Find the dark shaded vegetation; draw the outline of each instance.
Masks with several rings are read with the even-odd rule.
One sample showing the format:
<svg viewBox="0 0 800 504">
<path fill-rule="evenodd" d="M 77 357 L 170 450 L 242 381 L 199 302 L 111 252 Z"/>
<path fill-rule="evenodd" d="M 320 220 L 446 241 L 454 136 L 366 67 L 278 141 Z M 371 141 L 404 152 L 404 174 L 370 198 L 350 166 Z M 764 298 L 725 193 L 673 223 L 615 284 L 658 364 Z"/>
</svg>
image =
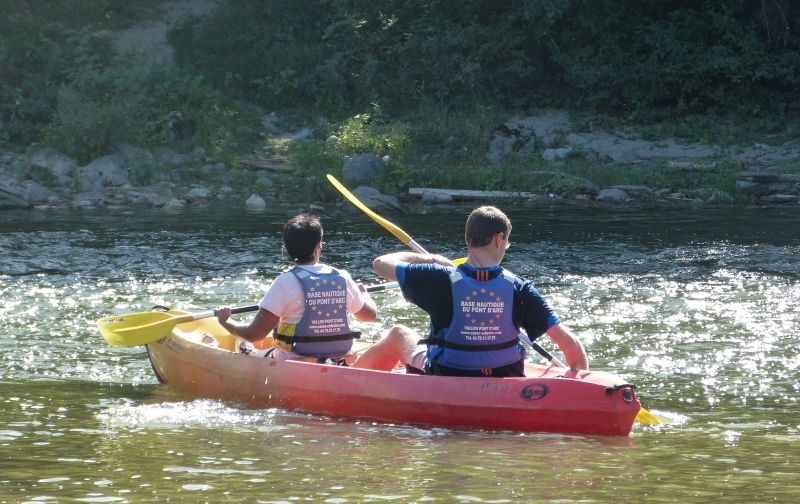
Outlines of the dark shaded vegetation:
<svg viewBox="0 0 800 504">
<path fill-rule="evenodd" d="M 608 0 L 540 0 L 495 2 L 422 1 L 392 2 L 323 0 L 300 2 L 280 0 L 233 2 L 201 28 L 187 24 L 172 37 L 180 51 L 182 64 L 202 74 L 218 88 L 271 108 L 279 104 L 347 114 L 379 102 L 385 109 L 409 111 L 429 102 L 455 109 L 490 105 L 504 110 L 551 106 L 602 113 L 643 122 L 693 114 L 754 117 L 767 113 L 781 117 L 798 112 L 797 90 L 800 85 L 800 4 L 785 0 L 745 1 L 708 0 L 623 2 Z"/>
</svg>

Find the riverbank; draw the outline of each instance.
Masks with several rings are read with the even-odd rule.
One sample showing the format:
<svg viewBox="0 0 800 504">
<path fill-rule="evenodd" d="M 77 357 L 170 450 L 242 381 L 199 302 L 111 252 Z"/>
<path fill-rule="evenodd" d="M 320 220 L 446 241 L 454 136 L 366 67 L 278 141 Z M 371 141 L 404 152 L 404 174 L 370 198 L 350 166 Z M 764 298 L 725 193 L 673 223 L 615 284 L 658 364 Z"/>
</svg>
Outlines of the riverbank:
<svg viewBox="0 0 800 504">
<path fill-rule="evenodd" d="M 291 131 L 284 126 L 298 124 L 293 118 L 267 114 L 262 121 L 263 148 L 260 153 L 245 152 L 231 162 L 213 158 L 202 147 L 184 143 L 182 151 L 164 147 L 154 151 L 128 144 L 115 144 L 112 152 L 81 166 L 72 158 L 52 148 L 33 144 L 23 153 L 7 152 L 0 154 L 0 208 L 67 208 L 142 207 L 176 211 L 188 206 L 218 205 L 256 210 L 268 208 L 321 208 L 340 198 L 323 176 L 331 172 L 371 207 L 383 212 L 397 212 L 412 205 L 444 205 L 466 201 L 496 201 L 515 205 L 619 208 L 636 208 L 800 205 L 800 160 L 800 142 L 789 140 L 776 145 L 761 143 L 726 147 L 682 142 L 672 139 L 647 140 L 628 129 L 584 131 L 576 128 L 565 111 L 549 110 L 533 115 L 515 116 L 496 126 L 487 139 L 483 155 L 474 157 L 469 166 L 456 159 L 450 167 L 442 152 L 423 152 L 415 164 L 370 152 L 341 157 L 341 164 L 321 167 L 313 160 L 336 148 L 341 139 L 329 134 L 329 125 L 303 126 Z M 456 179 L 441 172 L 461 173 Z"/>
</svg>

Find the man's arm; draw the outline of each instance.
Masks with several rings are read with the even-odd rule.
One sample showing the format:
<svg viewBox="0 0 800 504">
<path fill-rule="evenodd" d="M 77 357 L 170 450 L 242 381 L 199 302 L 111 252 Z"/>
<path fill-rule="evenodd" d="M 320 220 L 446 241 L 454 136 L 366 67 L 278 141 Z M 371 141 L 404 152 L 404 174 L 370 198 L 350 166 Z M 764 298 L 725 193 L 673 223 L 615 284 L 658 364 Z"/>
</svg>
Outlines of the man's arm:
<svg viewBox="0 0 800 504">
<path fill-rule="evenodd" d="M 556 344 L 564 354 L 568 366 L 574 370 L 588 370 L 588 357 L 582 344 L 578 338 L 573 334 L 569 328 L 559 323 L 549 328 L 546 333 Z"/>
<path fill-rule="evenodd" d="M 397 252 L 380 256 L 373 261 L 373 270 L 380 276 L 388 280 L 393 281 L 397 281 L 396 268 L 399 263 L 422 263 L 439 264 L 445 266 L 455 266 L 453 262 L 443 256 L 434 254 L 422 254 L 415 252 Z"/>
</svg>

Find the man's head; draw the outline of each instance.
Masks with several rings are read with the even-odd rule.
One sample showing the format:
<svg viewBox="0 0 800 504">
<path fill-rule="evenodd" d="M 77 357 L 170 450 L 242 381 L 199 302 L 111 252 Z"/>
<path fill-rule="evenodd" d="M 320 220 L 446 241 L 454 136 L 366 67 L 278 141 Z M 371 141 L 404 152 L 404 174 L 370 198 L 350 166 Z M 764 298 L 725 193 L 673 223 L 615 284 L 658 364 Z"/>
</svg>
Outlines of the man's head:
<svg viewBox="0 0 800 504">
<path fill-rule="evenodd" d="M 306 263 L 312 261 L 314 252 L 316 248 L 321 242 L 323 234 L 323 230 L 319 219 L 315 216 L 308 214 L 300 214 L 288 220 L 283 228 L 283 242 L 285 250 L 294 263 Z"/>
<path fill-rule="evenodd" d="M 504 238 L 508 238 L 512 228 L 511 222 L 505 214 L 497 208 L 492 206 L 483 206 L 473 210 L 466 221 L 465 232 L 465 241 L 469 247 L 482 247 L 488 245 L 491 241 L 498 233 L 502 233 Z"/>
</svg>

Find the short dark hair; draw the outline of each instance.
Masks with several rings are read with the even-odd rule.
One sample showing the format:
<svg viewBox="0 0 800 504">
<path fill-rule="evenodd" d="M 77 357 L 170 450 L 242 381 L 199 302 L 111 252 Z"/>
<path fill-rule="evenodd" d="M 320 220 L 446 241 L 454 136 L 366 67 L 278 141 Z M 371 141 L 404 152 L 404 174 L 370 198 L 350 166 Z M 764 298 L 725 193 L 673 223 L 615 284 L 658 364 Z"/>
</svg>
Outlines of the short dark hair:
<svg viewBox="0 0 800 504">
<path fill-rule="evenodd" d="M 490 243 L 492 237 L 498 233 L 503 233 L 503 237 L 508 237 L 512 228 L 511 222 L 505 214 L 497 208 L 492 206 L 483 206 L 473 210 L 467 219 L 465 229 L 465 240 L 468 246 L 475 247 L 481 247 Z"/>
<path fill-rule="evenodd" d="M 322 239 L 323 233 L 322 225 L 317 217 L 310 214 L 303 213 L 289 219 L 283 227 L 283 242 L 285 250 L 293 262 L 305 263 L 311 261 L 315 249 Z"/>
</svg>

